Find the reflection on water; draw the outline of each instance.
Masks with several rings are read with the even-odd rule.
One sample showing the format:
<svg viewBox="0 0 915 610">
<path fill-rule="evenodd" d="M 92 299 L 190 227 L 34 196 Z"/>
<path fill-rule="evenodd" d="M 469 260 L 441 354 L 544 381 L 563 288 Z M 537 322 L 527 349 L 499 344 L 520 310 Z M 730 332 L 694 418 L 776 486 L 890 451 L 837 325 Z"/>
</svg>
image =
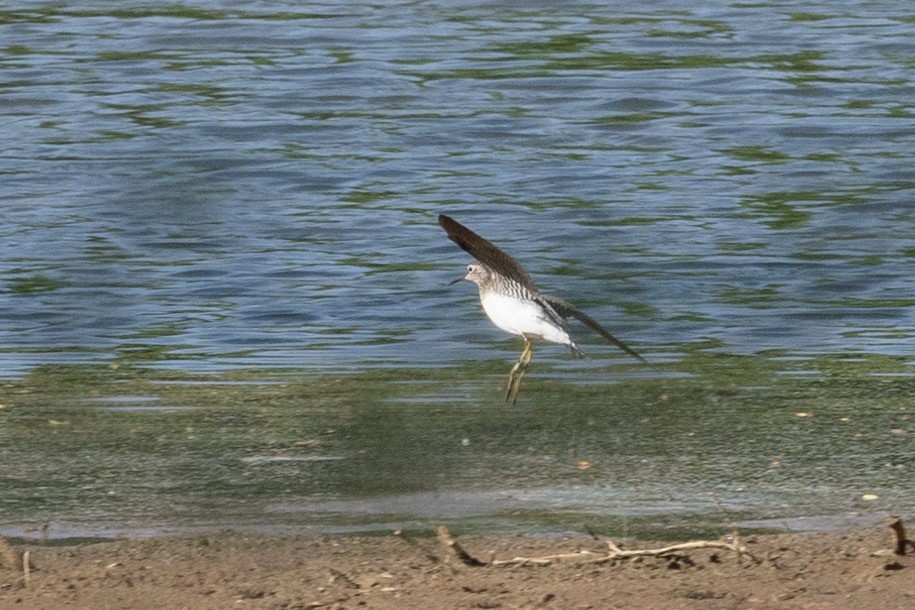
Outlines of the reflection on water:
<svg viewBox="0 0 915 610">
<path fill-rule="evenodd" d="M 17 422 L 16 434 L 0 426 L 0 438 L 34 438 L 35 447 L 0 445 L 16 465 L 3 477 L 16 490 L 2 506 L 4 522 L 60 510 L 76 520 L 157 521 L 166 499 L 180 518 L 197 524 L 203 514 L 257 521 L 281 506 L 282 519 L 312 519 L 317 509 L 393 495 L 471 492 L 481 498 L 519 497 L 511 510 L 539 509 L 536 493 L 563 498 L 563 510 L 636 515 L 640 506 L 697 506 L 709 500 L 760 517 L 834 503 L 858 511 L 848 495 L 873 485 L 888 499 L 913 454 L 905 412 L 915 313 L 913 218 L 912 23 L 902 2 L 688 3 L 672 0 L 650 8 L 565 3 L 420 2 L 262 3 L 244 7 L 218 0 L 200 5 L 96 2 L 0 8 L 0 112 L 6 136 L 0 160 L 0 378 L 1 417 Z M 545 290 L 572 299 L 646 356 L 653 366 L 634 366 L 579 325 L 572 330 L 589 359 L 575 362 L 557 347 L 538 348 L 518 411 L 493 408 L 491 398 L 518 349 L 485 319 L 470 287 L 446 287 L 467 262 L 434 222 L 445 210 L 518 256 Z M 83 375 L 107 366 L 153 370 L 95 395 Z M 17 396 L 21 379 L 36 398 L 48 365 L 67 372 L 44 402 Z M 856 442 L 842 436 L 864 409 L 871 424 Z M 74 441 L 97 433 L 101 443 L 84 449 Z M 301 392 L 303 412 L 294 415 L 294 392 Z M 759 365 L 760 379 L 743 379 Z"/>
</svg>

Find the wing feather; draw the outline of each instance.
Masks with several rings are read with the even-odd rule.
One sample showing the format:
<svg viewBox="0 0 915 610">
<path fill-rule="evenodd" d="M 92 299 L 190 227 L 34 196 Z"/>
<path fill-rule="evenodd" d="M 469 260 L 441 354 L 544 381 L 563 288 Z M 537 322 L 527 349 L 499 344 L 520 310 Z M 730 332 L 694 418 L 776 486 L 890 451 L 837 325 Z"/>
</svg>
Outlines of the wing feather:
<svg viewBox="0 0 915 610">
<path fill-rule="evenodd" d="M 484 265 L 520 284 L 536 294 L 538 291 L 532 279 L 517 260 L 487 240 L 465 226 L 444 214 L 439 214 L 438 219 L 439 223 L 447 233 L 449 238 Z"/>
<path fill-rule="evenodd" d="M 564 318 L 574 317 L 602 336 L 610 342 L 631 356 L 644 363 L 645 359 L 626 344 L 614 336 L 595 320 L 578 308 L 561 298 L 553 296 L 540 294 L 540 298 L 545 301 L 560 315 Z"/>
</svg>

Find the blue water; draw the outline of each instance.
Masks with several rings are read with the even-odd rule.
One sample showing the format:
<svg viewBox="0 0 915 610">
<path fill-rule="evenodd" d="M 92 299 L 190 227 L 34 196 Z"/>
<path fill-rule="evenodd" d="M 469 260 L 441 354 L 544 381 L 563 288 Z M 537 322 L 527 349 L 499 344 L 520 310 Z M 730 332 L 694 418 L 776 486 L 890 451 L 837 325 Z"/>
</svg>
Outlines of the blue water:
<svg viewBox="0 0 915 610">
<path fill-rule="evenodd" d="M 16 380 L 43 364 L 129 364 L 196 372 L 277 368 L 351 373 L 383 367 L 446 368 L 480 358 L 515 359 L 519 347 L 484 319 L 471 284 L 448 287 L 468 259 L 437 227 L 436 214 L 445 211 L 517 256 L 544 289 L 577 303 L 653 362 L 676 363 L 685 351 L 700 348 L 735 355 L 777 354 L 794 358 L 856 354 L 893 356 L 908 364 L 915 334 L 915 168 L 915 41 L 909 2 L 664 2 L 643 6 L 630 3 L 460 1 L 311 3 L 279 0 L 253 3 L 31 2 L 0 9 L 0 210 L 0 376 Z M 589 368 L 627 362 L 627 357 L 577 325 L 573 334 L 590 359 L 581 365 L 559 347 L 538 348 L 534 363 L 587 382 Z"/>
</svg>

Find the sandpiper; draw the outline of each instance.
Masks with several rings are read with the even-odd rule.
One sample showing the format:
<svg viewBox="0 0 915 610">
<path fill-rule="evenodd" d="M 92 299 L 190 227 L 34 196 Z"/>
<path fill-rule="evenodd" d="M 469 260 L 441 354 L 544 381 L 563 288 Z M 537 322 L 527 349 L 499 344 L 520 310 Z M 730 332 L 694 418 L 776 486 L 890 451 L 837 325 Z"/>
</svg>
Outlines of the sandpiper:
<svg viewBox="0 0 915 610">
<path fill-rule="evenodd" d="M 532 340 L 541 339 L 567 346 L 577 356 L 582 358 L 583 354 L 569 336 L 568 317 L 575 317 L 610 342 L 640 361 L 646 362 L 639 354 L 611 334 L 592 318 L 576 307 L 561 298 L 540 293 L 532 279 L 517 260 L 470 229 L 444 214 L 439 214 L 438 221 L 452 240 L 476 259 L 468 265 L 466 273 L 451 284 L 467 279 L 477 285 L 483 310 L 495 325 L 506 332 L 521 336 L 524 341 L 524 348 L 518 361 L 511 370 L 505 396 L 506 402 L 516 403 L 522 378 L 532 357 Z"/>
</svg>

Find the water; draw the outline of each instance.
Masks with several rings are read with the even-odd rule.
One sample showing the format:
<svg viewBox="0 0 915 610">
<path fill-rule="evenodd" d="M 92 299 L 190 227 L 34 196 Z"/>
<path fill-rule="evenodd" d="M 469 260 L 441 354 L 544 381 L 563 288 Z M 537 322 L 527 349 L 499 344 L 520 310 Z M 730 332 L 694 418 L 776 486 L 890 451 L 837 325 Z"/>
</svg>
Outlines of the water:
<svg viewBox="0 0 915 610">
<path fill-rule="evenodd" d="M 543 288 L 573 300 L 652 361 L 647 371 L 578 326 L 574 335 L 590 359 L 578 363 L 557 347 L 539 348 L 512 422 L 551 399 L 569 410 L 598 408 L 587 388 L 609 393 L 605 409 L 620 408 L 619 383 L 641 398 L 683 378 L 724 387 L 744 369 L 776 365 L 782 375 L 863 382 L 857 399 L 873 395 L 866 383 L 895 373 L 900 392 L 884 395 L 881 438 L 896 444 L 886 489 L 911 490 L 912 428 L 906 417 L 915 311 L 911 150 L 915 141 L 912 22 L 906 2 L 664 3 L 650 8 L 599 3 L 384 2 L 298 3 L 279 0 L 259 3 L 189 2 L 158 7 L 138 2 L 30 3 L 0 10 L 0 111 L 5 137 L 0 159 L 0 375 L 12 384 L 0 390 L 0 418 L 21 417 L 44 432 L 48 419 L 83 418 L 91 387 L 50 393 L 46 416 L 24 417 L 18 383 L 40 397 L 42 366 L 121 367 L 222 376 L 237 371 L 293 371 L 294 376 L 367 375 L 385 403 L 361 389 L 354 409 L 398 415 L 407 430 L 443 408 L 458 427 L 483 418 L 519 346 L 484 320 L 470 285 L 447 288 L 467 259 L 440 231 L 434 217 L 444 210 L 517 255 Z M 220 514 L 218 521 L 311 523 L 298 515 L 314 502 L 371 502 L 386 494 L 477 493 L 483 505 L 509 488 L 519 511 L 543 507 L 530 490 L 591 511 L 613 477 L 605 471 L 582 483 L 544 466 L 546 437 L 510 476 L 499 476 L 499 428 L 473 481 L 444 466 L 417 490 L 346 459 L 321 463 L 316 496 L 301 488 L 286 499 L 272 497 L 283 480 L 302 476 L 295 460 L 271 488 L 253 490 L 258 511 Z M 33 461 L 54 475 L 40 518 L 85 525 L 100 517 L 136 528 L 168 525 L 167 513 L 102 511 L 88 514 L 59 499 L 74 490 L 68 464 L 8 438 L 6 459 Z M 782 516 L 855 510 L 865 482 L 846 479 L 859 465 L 840 461 L 820 501 L 779 499 L 777 492 L 748 502 L 763 517 Z M 181 403 L 101 403 L 104 414 L 144 430 L 152 417 L 209 418 L 198 396 Z M 678 506 L 708 513 L 709 472 L 700 468 L 675 494 Z M 214 450 L 184 464 L 175 484 L 190 495 L 226 447 L 213 440 Z M 769 378 L 760 389 L 747 384 L 753 414 L 774 404 L 793 414 L 795 391 L 772 390 Z M 657 495 L 629 490 L 614 512 L 631 514 L 665 505 Z M 850 417 L 835 386 L 810 384 L 828 413 Z M 375 417 L 365 417 L 354 437 L 397 444 Z M 0 522 L 18 524 L 35 515 L 35 505 L 11 504 L 0 515 Z M 663 459 L 637 489 L 672 488 Z M 747 413 L 725 409 L 710 421 L 726 430 Z M 156 487 L 142 476 L 130 492 L 152 503 Z M 128 460 L 114 441 L 91 460 Z M 415 394 L 400 390 L 406 381 L 431 377 L 433 386 Z M 404 468 L 429 457 L 422 434 Z M 571 448 L 582 431 L 572 426 L 552 442 Z M 7 476 L 8 495 L 20 492 L 28 475 Z M 786 433 L 772 441 L 802 447 L 810 439 Z M 690 362 L 696 352 L 748 359 Z M 912 510 L 901 492 L 885 509 Z M 313 405 L 316 427 L 334 415 Z M 565 396 L 549 394 L 551 383 L 569 384 Z M 762 420 L 750 436 L 776 434 Z M 180 522 L 200 523 L 199 505 Z M 864 370 L 848 366 L 850 356 L 866 359 Z M 444 382 L 459 373 L 458 395 Z M 112 395 L 142 395 L 143 385 Z M 331 482 L 350 476 L 349 488 Z"/>
</svg>

